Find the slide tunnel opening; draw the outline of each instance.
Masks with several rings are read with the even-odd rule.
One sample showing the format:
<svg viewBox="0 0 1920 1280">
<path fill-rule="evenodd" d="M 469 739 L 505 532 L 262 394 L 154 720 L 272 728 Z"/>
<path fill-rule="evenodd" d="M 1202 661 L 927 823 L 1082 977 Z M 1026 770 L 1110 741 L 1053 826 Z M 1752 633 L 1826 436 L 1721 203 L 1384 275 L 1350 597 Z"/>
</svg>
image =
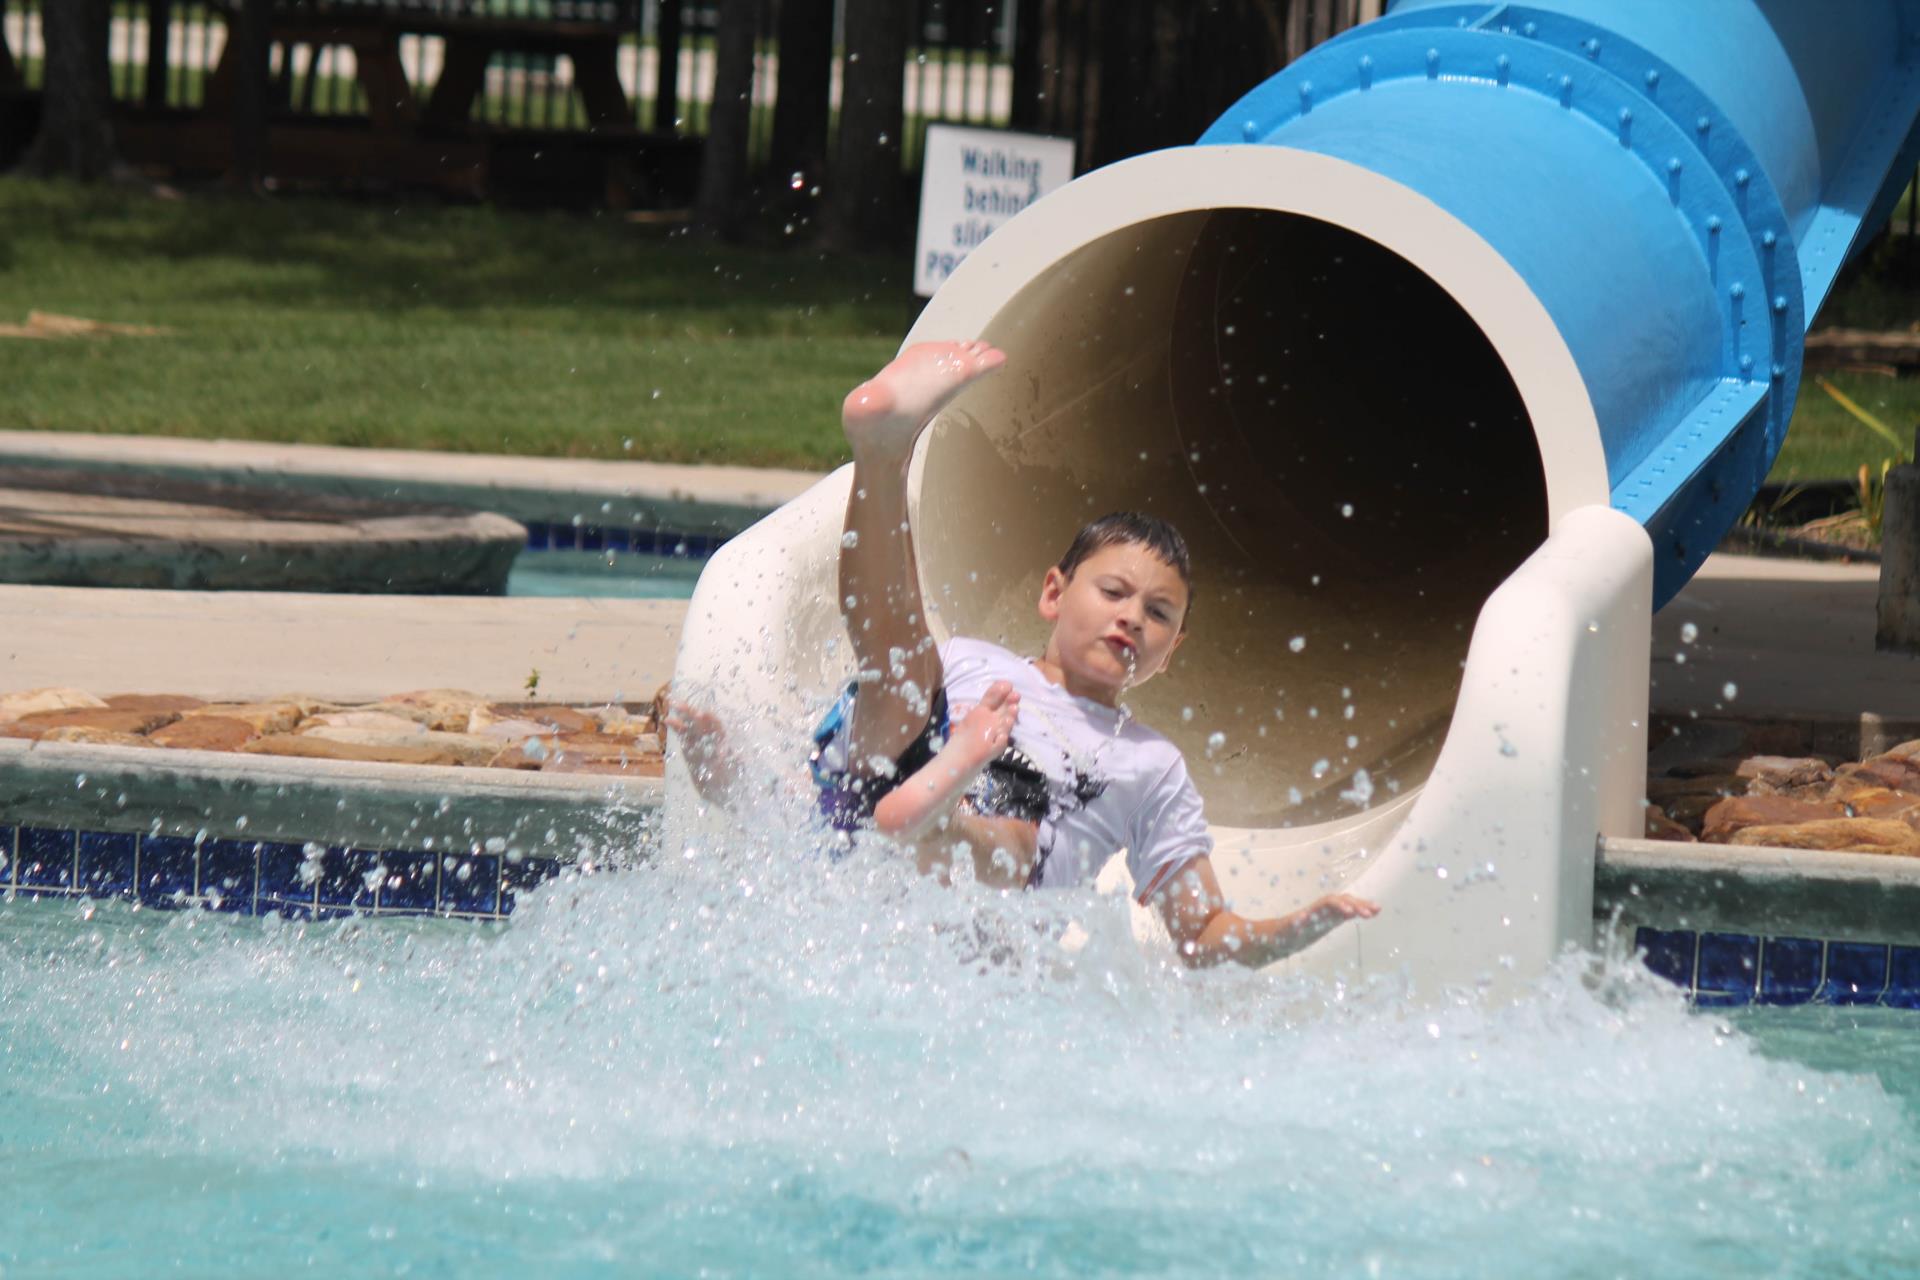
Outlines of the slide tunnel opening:
<svg viewBox="0 0 1920 1280">
<path fill-rule="evenodd" d="M 1169 670 L 1126 699 L 1139 716 L 1181 746 L 1216 824 L 1239 827 L 1301 826 L 1356 815 L 1424 782 L 1450 721 L 1472 628 L 1483 601 L 1547 537 L 1548 500 L 1539 447 L 1514 379 L 1481 329 L 1437 282 L 1383 245 L 1330 222 L 1267 208 L 1210 208 L 1157 216 L 1089 240 L 1038 272 L 988 322 L 981 335 L 1009 352 L 1008 367 L 960 397 L 923 444 L 916 531 L 924 579 L 944 630 L 998 639 L 1020 653 L 1039 654 L 1047 631 L 1033 608 L 1040 578 L 1085 521 L 1114 509 L 1142 509 L 1175 522 L 1193 550 L 1196 593 L 1189 638 Z"/>
</svg>

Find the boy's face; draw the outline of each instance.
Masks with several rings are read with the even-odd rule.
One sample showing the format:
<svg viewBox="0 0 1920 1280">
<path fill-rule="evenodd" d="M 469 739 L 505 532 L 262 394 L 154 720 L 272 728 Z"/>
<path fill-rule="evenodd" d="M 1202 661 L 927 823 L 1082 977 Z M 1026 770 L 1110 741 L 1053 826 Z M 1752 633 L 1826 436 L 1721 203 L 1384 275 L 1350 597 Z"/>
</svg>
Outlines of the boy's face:
<svg viewBox="0 0 1920 1280">
<path fill-rule="evenodd" d="M 1142 543 L 1119 543 L 1098 550 L 1081 562 L 1070 579 L 1057 568 L 1048 569 L 1039 600 L 1039 613 L 1054 627 L 1047 655 L 1075 682 L 1114 695 L 1162 671 L 1184 638 L 1181 628 L 1190 593 L 1175 569 Z"/>
</svg>

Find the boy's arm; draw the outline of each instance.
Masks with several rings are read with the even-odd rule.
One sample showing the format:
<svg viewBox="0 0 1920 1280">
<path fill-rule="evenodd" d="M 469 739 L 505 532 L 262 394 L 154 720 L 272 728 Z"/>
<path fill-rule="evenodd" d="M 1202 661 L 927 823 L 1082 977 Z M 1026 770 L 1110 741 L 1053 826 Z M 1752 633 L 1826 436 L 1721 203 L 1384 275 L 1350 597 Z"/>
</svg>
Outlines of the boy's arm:
<svg viewBox="0 0 1920 1280">
<path fill-rule="evenodd" d="M 1230 961 L 1258 968 L 1306 947 L 1348 920 L 1378 915 L 1377 905 L 1348 894 L 1329 894 L 1300 910 L 1281 917 L 1252 919 L 1227 910 L 1209 857 L 1202 855 L 1187 862 L 1152 899 L 1183 961 L 1191 967 L 1208 967 Z"/>
<path fill-rule="evenodd" d="M 991 683 L 978 703 L 952 724 L 947 743 L 929 762 L 890 791 L 874 808 L 875 829 L 917 849 L 923 869 L 939 864 L 946 849 L 964 840 L 970 846 L 980 881 L 998 887 L 1023 887 L 1036 858 L 1037 825 L 1019 819 L 979 816 L 960 801 L 991 760 L 1006 748 L 1018 717 L 1019 696 L 1005 680 Z"/>
<path fill-rule="evenodd" d="M 922 869 L 930 871 L 946 862 L 955 846 L 964 841 L 974 861 L 977 881 L 994 887 L 1015 888 L 1025 887 L 1037 855 L 1037 824 L 1012 817 L 994 817 L 978 814 L 961 801 L 964 793 L 981 771 L 976 767 L 968 769 L 949 757 L 950 746 L 884 797 L 875 808 L 874 821 L 878 831 L 916 849 Z"/>
<path fill-rule="evenodd" d="M 909 776 L 883 797 L 874 810 L 874 826 L 880 833 L 909 844 L 937 825 L 942 817 L 951 814 L 961 796 L 979 775 L 980 768 L 966 766 L 951 743 L 917 771 Z"/>
<path fill-rule="evenodd" d="M 1024 889 L 1030 880 L 1037 856 L 1037 824 L 1015 817 L 980 815 L 961 803 L 950 816 L 945 828 L 931 832 L 916 844 L 922 870 L 933 871 L 948 859 L 959 844 L 964 842 L 974 863 L 976 881 L 991 888 Z"/>
</svg>

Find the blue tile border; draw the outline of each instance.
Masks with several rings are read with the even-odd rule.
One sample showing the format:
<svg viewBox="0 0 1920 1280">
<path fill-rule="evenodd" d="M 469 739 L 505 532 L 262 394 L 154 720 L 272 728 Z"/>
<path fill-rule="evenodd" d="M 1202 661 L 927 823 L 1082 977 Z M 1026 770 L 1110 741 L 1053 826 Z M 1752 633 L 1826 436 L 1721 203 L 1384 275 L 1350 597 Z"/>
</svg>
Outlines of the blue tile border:
<svg viewBox="0 0 1920 1280">
<path fill-rule="evenodd" d="M 1920 947 L 1812 938 L 1666 930 L 1643 926 L 1635 929 L 1635 948 L 1649 972 L 1683 989 L 1698 1007 L 1732 1007 L 1750 1004 L 1873 1006 L 1920 1011 Z"/>
<path fill-rule="evenodd" d="M 78 856 L 76 832 L 57 828 L 25 827 L 19 829 L 17 851 L 13 862 L 14 876 L 10 886 L 22 892 L 39 891 L 69 892 L 75 887 Z"/>
<path fill-rule="evenodd" d="M 29 826 L 0 825 L 0 897 L 81 897 L 133 900 L 153 909 L 197 908 L 242 914 L 317 920 L 350 916 L 440 916 L 475 920 L 502 919 L 513 912 L 515 897 L 561 874 L 568 864 L 560 860 L 474 851 L 453 853 L 414 849 L 369 849 Z"/>
<path fill-rule="evenodd" d="M 1786 1005 L 1803 1004 L 1814 1000 L 1821 990 L 1824 945 L 1819 939 L 1767 937 L 1763 941 L 1758 1002 L 1765 1004 Z"/>
<path fill-rule="evenodd" d="M 587 524 L 574 521 L 545 521 L 531 520 L 522 522 L 527 531 L 525 551 L 565 551 L 580 550 L 624 552 L 670 558 L 703 559 L 712 554 L 732 536 L 725 534 L 698 534 L 674 530 Z"/>
<path fill-rule="evenodd" d="M 1712 933 L 1702 933 L 1699 939 L 1699 958 L 1694 987 L 1695 1003 L 1705 1006 L 1731 1007 L 1751 1003 L 1756 996 L 1759 967 L 1760 940 L 1753 935 Z"/>
<path fill-rule="evenodd" d="M 1821 990 L 1821 998 L 1828 1003 L 1843 1005 L 1876 1005 L 1887 987 L 1891 948 L 1884 944 L 1871 944 L 1832 942 L 1827 947 L 1826 978 Z"/>
</svg>

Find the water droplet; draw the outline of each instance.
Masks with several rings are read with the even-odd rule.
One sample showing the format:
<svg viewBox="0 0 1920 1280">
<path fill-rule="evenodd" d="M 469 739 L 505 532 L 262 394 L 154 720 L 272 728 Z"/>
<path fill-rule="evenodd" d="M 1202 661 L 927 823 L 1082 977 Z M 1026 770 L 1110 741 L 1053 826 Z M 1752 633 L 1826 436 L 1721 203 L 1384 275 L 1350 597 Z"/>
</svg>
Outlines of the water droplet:
<svg viewBox="0 0 1920 1280">
<path fill-rule="evenodd" d="M 1733 682 L 1727 682 L 1722 688 L 1721 692 L 1723 698 L 1727 701 L 1732 701 L 1738 696 L 1738 686 Z"/>
<path fill-rule="evenodd" d="M 805 180 L 803 173 L 795 170 L 790 176 L 790 188 L 797 191 L 803 187 Z"/>
<path fill-rule="evenodd" d="M 852 549 L 857 547 L 859 540 L 857 531 L 853 530 L 848 530 L 844 532 L 841 541 L 841 546 L 846 549 Z"/>
<path fill-rule="evenodd" d="M 1674 655 L 1674 661 L 1676 665 L 1685 665 L 1688 656 L 1683 652 L 1676 652 Z"/>
<path fill-rule="evenodd" d="M 1289 649 L 1295 653 L 1299 653 L 1303 651 L 1306 646 L 1306 638 L 1302 635 L 1297 635 L 1289 640 L 1288 645 Z"/>
<path fill-rule="evenodd" d="M 1303 802 L 1303 795 L 1297 787 L 1289 786 L 1287 794 L 1287 798 L 1289 805 L 1298 806 Z"/>
<path fill-rule="evenodd" d="M 1691 644 L 1695 642 L 1699 633 L 1698 628 L 1692 621 L 1682 624 L 1679 633 L 1680 638 L 1683 644 Z"/>
<path fill-rule="evenodd" d="M 1310 771 L 1312 777 L 1316 779 L 1322 778 L 1330 771 L 1331 765 L 1329 759 L 1321 758 L 1312 765 Z"/>
<path fill-rule="evenodd" d="M 1374 785 L 1367 770 L 1361 769 L 1354 772 L 1351 787 L 1340 792 L 1340 798 L 1358 807 L 1366 807 L 1374 794 Z"/>
<path fill-rule="evenodd" d="M 657 400 L 661 398 L 663 393 L 660 388 L 654 388 L 651 390 L 650 399 Z"/>
<path fill-rule="evenodd" d="M 1183 722 L 1191 722 L 1194 716 L 1194 709 L 1190 706 L 1183 706 L 1181 710 L 1181 718 Z"/>
<path fill-rule="evenodd" d="M 1340 508 L 1340 513 L 1343 518 L 1351 518 L 1354 512 L 1353 504 L 1349 503 L 1343 503 Z"/>
<path fill-rule="evenodd" d="M 1209 735 L 1206 744 L 1207 753 L 1211 755 L 1223 749 L 1226 743 L 1226 735 L 1220 731 L 1215 731 Z"/>
</svg>

